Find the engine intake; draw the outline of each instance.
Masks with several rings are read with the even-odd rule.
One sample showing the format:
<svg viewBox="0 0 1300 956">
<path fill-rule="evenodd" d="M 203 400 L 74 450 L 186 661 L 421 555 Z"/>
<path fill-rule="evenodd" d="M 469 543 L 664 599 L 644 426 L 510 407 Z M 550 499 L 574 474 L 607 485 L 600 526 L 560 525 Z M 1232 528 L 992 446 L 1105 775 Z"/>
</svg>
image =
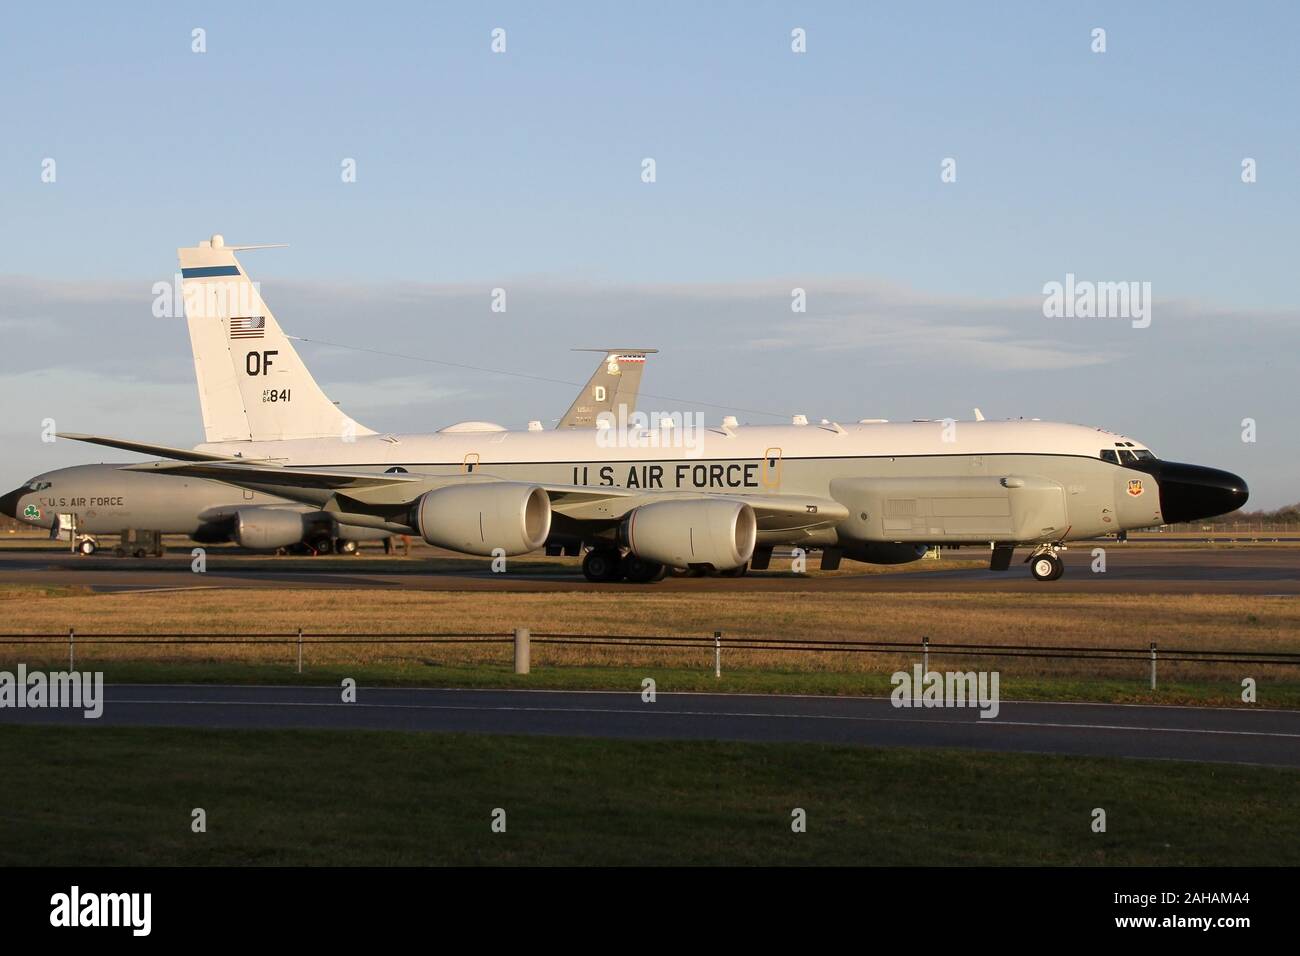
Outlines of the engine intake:
<svg viewBox="0 0 1300 956">
<path fill-rule="evenodd" d="M 637 557 L 675 567 L 684 568 L 696 565 L 708 565 L 721 572 L 746 564 L 752 556 L 756 542 L 757 522 L 752 508 L 745 502 L 713 498 L 656 502 L 635 508 L 621 525 L 621 539 Z"/>
<path fill-rule="evenodd" d="M 490 555 L 499 548 L 507 555 L 525 554 L 540 548 L 548 537 L 551 521 L 550 498 L 541 487 L 527 483 L 494 481 L 452 485 L 425 493 L 416 502 L 414 523 L 426 543 L 467 554 Z"/>
</svg>

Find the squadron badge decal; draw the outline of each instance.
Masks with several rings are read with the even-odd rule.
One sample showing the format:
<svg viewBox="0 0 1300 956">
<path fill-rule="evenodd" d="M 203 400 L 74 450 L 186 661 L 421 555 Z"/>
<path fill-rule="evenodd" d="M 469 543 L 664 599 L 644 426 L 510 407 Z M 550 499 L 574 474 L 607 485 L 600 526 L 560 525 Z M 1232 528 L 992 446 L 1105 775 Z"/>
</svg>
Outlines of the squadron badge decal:
<svg viewBox="0 0 1300 956">
<path fill-rule="evenodd" d="M 1127 490 L 1129 495 L 1135 497 L 1142 496 L 1144 489 L 1142 479 L 1133 479 L 1128 482 Z"/>
</svg>

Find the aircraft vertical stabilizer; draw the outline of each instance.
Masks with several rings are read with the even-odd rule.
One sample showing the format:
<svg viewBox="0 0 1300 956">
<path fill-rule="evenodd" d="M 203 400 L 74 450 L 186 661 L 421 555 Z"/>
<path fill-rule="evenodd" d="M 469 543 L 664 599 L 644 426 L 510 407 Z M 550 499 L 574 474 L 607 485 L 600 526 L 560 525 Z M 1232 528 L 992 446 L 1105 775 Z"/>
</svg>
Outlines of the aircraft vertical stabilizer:
<svg viewBox="0 0 1300 956">
<path fill-rule="evenodd" d="M 623 418 L 635 411 L 641 378 L 647 355 L 656 353 L 657 349 L 583 349 L 575 351 L 604 352 L 605 357 L 556 427 L 560 429 L 595 428 L 599 414 L 607 412 L 619 419 L 621 407 Z"/>
<path fill-rule="evenodd" d="M 207 442 L 256 441 L 308 438 L 338 438 L 375 433 L 346 416 L 320 389 L 236 258 L 237 250 L 256 247 L 226 246 L 220 234 L 197 245 L 179 249 L 184 301 Z"/>
</svg>

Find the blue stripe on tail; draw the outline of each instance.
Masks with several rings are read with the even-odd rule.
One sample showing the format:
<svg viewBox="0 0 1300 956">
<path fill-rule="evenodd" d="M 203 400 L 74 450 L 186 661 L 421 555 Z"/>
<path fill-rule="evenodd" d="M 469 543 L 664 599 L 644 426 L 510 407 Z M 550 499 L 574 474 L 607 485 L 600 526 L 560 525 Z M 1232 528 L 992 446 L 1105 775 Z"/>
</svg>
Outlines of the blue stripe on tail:
<svg viewBox="0 0 1300 956">
<path fill-rule="evenodd" d="M 201 267 L 183 268 L 182 273 L 183 278 L 205 278 L 221 276 L 236 276 L 240 275 L 238 266 L 232 265 L 228 266 Z"/>
</svg>

